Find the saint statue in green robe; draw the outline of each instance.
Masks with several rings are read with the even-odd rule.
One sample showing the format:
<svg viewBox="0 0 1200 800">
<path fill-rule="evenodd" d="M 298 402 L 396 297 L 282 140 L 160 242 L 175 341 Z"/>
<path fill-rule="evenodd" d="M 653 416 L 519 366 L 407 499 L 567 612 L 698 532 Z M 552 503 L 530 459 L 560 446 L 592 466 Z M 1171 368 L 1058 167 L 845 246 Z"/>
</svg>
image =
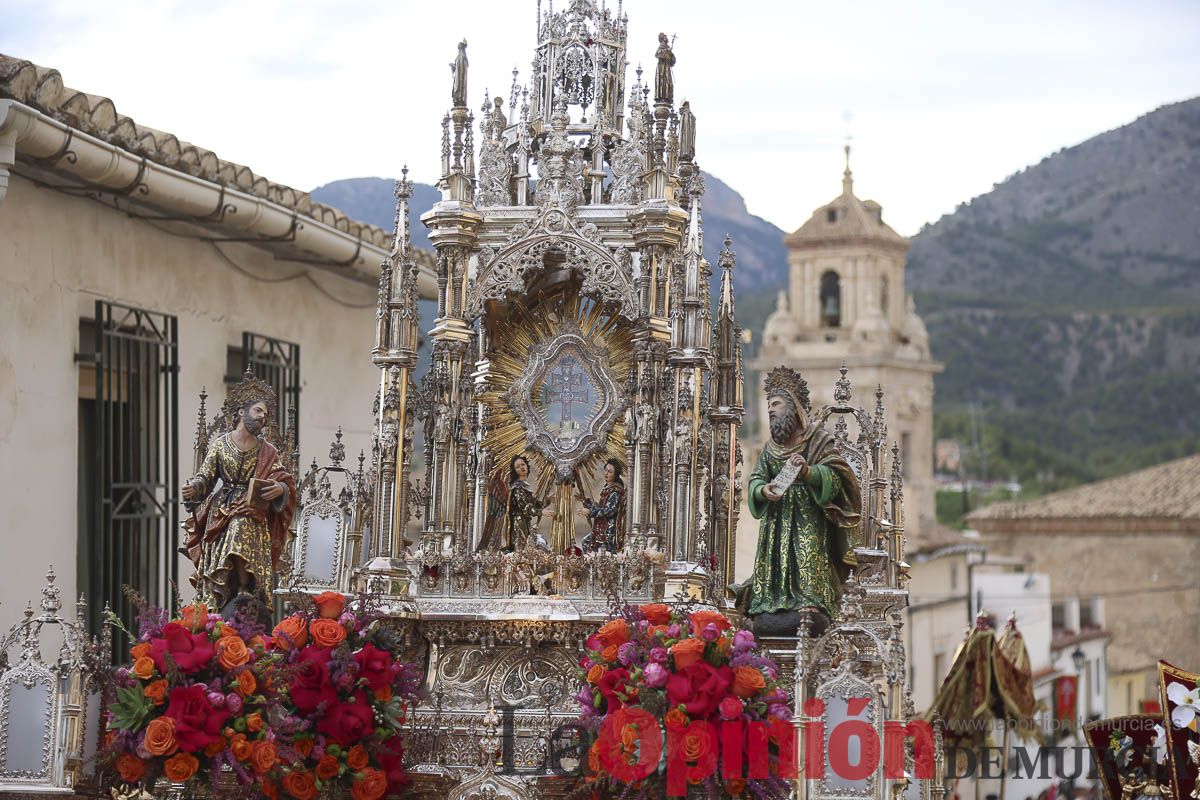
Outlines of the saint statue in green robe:
<svg viewBox="0 0 1200 800">
<path fill-rule="evenodd" d="M 861 496 L 856 475 L 836 447 L 832 434 L 811 424 L 809 392 L 805 382 L 796 371 L 783 367 L 772 370 L 766 381 L 770 436 L 749 478 L 748 503 L 752 516 L 761 521 L 753 577 L 738 589 L 739 606 L 754 620 L 755 631 L 765 635 L 795 635 L 802 613 L 815 621 L 815 634 L 832 619 L 843 581 L 853 566 Z M 790 464 L 795 477 L 787 487 L 785 469 Z"/>
</svg>

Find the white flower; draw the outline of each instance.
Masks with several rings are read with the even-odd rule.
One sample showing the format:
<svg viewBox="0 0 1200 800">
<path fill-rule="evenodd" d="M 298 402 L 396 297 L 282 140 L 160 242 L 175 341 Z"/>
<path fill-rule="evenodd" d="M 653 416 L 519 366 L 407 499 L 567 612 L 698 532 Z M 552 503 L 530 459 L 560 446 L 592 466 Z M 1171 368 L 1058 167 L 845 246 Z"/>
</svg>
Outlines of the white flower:
<svg viewBox="0 0 1200 800">
<path fill-rule="evenodd" d="M 1200 690 L 1194 688 L 1190 690 L 1182 684 L 1177 682 L 1172 682 L 1167 687 L 1167 698 L 1175 707 L 1170 714 L 1174 726 L 1181 729 L 1191 727 L 1196 719 L 1200 714 Z"/>
<path fill-rule="evenodd" d="M 1165 763 L 1167 752 L 1167 745 L 1166 732 L 1163 726 L 1156 724 L 1154 725 L 1155 737 L 1153 744 L 1156 762 L 1159 764 Z"/>
</svg>

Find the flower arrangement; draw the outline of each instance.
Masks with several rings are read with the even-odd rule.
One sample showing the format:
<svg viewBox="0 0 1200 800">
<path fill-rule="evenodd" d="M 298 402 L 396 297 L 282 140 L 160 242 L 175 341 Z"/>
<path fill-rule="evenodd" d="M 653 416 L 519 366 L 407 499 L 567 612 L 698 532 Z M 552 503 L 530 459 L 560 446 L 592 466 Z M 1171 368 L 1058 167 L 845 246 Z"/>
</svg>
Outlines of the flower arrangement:
<svg viewBox="0 0 1200 800">
<path fill-rule="evenodd" d="M 188 605 L 175 620 L 158 609 L 143 609 L 136 643 L 130 648 L 131 665 L 116 670 L 114 701 L 110 703 L 108 754 L 122 782 L 148 787 L 161 777 L 178 784 L 207 779 L 216 790 L 221 774 L 232 775 L 241 794 L 311 800 L 319 794 L 348 794 L 356 800 L 374 800 L 401 792 L 406 784 L 400 735 L 407 703 L 416 698 L 420 677 L 417 669 L 399 659 L 399 646 L 365 597 L 349 605 L 339 592 L 325 592 L 267 633 L 256 621 L 239 617 L 226 621 L 200 604 Z"/>
<path fill-rule="evenodd" d="M 284 619 L 273 631 L 272 650 L 283 655 L 289 681 L 279 689 L 291 717 L 298 722 L 281 735 L 289 753 L 277 769 L 278 788 L 270 781 L 264 791 L 273 800 L 281 787 L 294 800 L 310 800 L 326 789 L 348 789 L 354 800 L 373 800 L 401 792 L 408 781 L 402 766 L 403 751 L 401 735 L 407 704 L 416 698 L 420 677 L 418 670 L 398 658 L 399 646 L 364 598 L 349 607 L 339 592 L 317 594 L 311 607 Z"/>
<path fill-rule="evenodd" d="M 755 636 L 748 630 L 736 629 L 726 616 L 716 611 L 650 604 L 622 609 L 587 640 L 587 653 L 580 661 L 582 687 L 577 695 L 585 725 L 595 738 L 588 750 L 587 776 L 595 796 L 617 793 L 633 797 L 681 796 L 696 792 L 723 797 L 781 797 L 787 794 L 788 763 L 794 739 L 787 693 L 779 684 L 776 664 L 759 654 Z"/>
<path fill-rule="evenodd" d="M 253 619 L 223 620 L 200 603 L 185 607 L 177 618 L 170 618 L 166 612 L 141 605 L 138 634 L 130 650 L 130 666 L 115 670 L 114 695 L 109 705 L 107 753 L 123 783 L 150 786 L 161 776 L 175 783 L 208 778 L 215 783 L 224 765 L 232 767 L 243 787 L 256 784 L 277 765 L 278 751 L 265 721 L 278 717 L 277 699 L 271 689 L 271 674 L 279 660 L 263 630 Z"/>
</svg>

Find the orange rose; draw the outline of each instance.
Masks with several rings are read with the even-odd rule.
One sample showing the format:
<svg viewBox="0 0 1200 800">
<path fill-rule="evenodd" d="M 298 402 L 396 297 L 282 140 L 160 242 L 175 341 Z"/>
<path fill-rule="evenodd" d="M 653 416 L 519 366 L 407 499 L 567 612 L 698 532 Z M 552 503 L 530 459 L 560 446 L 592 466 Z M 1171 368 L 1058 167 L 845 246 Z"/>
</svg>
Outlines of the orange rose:
<svg viewBox="0 0 1200 800">
<path fill-rule="evenodd" d="M 317 792 L 314 776 L 311 772 L 301 769 L 294 769 L 283 778 L 283 788 L 297 800 L 313 800 Z"/>
<path fill-rule="evenodd" d="M 629 629 L 626 621 L 622 618 L 617 618 L 609 621 L 602 626 L 597 633 L 597 637 L 606 649 L 611 646 L 618 647 L 629 640 Z"/>
<path fill-rule="evenodd" d="M 135 783 L 141 780 L 145 771 L 145 763 L 134 755 L 129 753 L 124 753 L 116 760 L 116 768 L 122 780 L 127 783 Z"/>
<path fill-rule="evenodd" d="M 674 657 L 676 670 L 681 671 L 698 662 L 702 659 L 705 647 L 705 642 L 697 638 L 689 638 L 678 642 L 669 648 L 670 654 Z"/>
<path fill-rule="evenodd" d="M 248 643 L 251 648 L 257 651 L 266 649 L 267 645 L 267 640 L 261 635 L 256 635 L 250 639 Z"/>
<path fill-rule="evenodd" d="M 377 769 L 367 768 L 361 771 L 361 778 L 352 783 L 351 793 L 354 800 L 377 800 L 383 796 L 387 789 L 387 778 L 385 773 Z"/>
<path fill-rule="evenodd" d="M 588 752 L 588 771 L 593 776 L 597 776 L 602 767 L 599 750 L 601 740 L 597 739 L 592 744 Z"/>
<path fill-rule="evenodd" d="M 257 681 L 253 673 L 248 669 L 238 673 L 236 679 L 236 691 L 245 698 L 253 693 L 257 687 Z"/>
<path fill-rule="evenodd" d="M 278 762 L 276 745 L 272 742 L 266 741 L 259 741 L 254 743 L 251 759 L 251 764 L 256 772 L 260 774 L 264 774 L 270 771 Z"/>
<path fill-rule="evenodd" d="M 314 620 L 309 628 L 314 643 L 321 647 L 335 647 L 345 639 L 346 633 L 345 628 L 335 620 L 323 619 Z"/>
<path fill-rule="evenodd" d="M 729 649 L 731 645 L 731 640 L 728 636 L 723 636 L 715 642 L 716 648 L 720 653 L 725 654 Z"/>
<path fill-rule="evenodd" d="M 247 740 L 245 734 L 237 733 L 231 740 L 230 747 L 235 757 L 240 760 L 245 761 L 251 758 L 253 754 L 253 743 Z"/>
<path fill-rule="evenodd" d="M 696 732 L 689 732 L 683 736 L 682 748 L 685 759 L 689 761 L 697 761 L 707 756 L 710 751 L 712 746 L 707 736 Z"/>
<path fill-rule="evenodd" d="M 235 635 L 228 637 L 223 637 L 218 640 L 216 648 L 218 656 L 218 662 L 224 669 L 231 670 L 249 662 L 250 654 L 245 642 Z"/>
<path fill-rule="evenodd" d="M 316 774 L 317 778 L 323 781 L 327 781 L 337 776 L 340 768 L 337 758 L 331 755 L 326 755 L 321 758 L 316 767 Z"/>
<path fill-rule="evenodd" d="M 621 742 L 624 748 L 631 751 L 639 739 L 638 725 L 630 723 L 623 726 L 620 733 Z"/>
<path fill-rule="evenodd" d="M 614 644 L 606 647 L 601 651 L 601 656 L 605 661 L 613 663 L 617 662 L 618 659 L 619 645 Z"/>
<path fill-rule="evenodd" d="M 606 670 L 602 665 L 596 664 L 589 669 L 587 673 L 587 682 L 596 685 L 604 675 Z"/>
<path fill-rule="evenodd" d="M 152 658 L 148 656 L 137 658 L 132 667 L 131 670 L 135 677 L 144 680 L 148 680 L 153 675 L 155 666 Z"/>
<path fill-rule="evenodd" d="M 669 605 L 658 603 L 641 605 L 639 609 L 645 619 L 652 625 L 668 625 L 670 622 L 670 610 Z"/>
<path fill-rule="evenodd" d="M 193 631 L 196 631 L 204 627 L 207 623 L 209 614 L 207 606 L 203 603 L 197 602 L 182 609 L 180 621 L 183 625 Z"/>
<path fill-rule="evenodd" d="M 669 627 L 668 625 L 651 625 L 648 629 L 649 635 L 654 636 L 662 632 L 664 639 L 666 638 L 665 634 Z"/>
<path fill-rule="evenodd" d="M 307 642 L 308 636 L 307 627 L 302 617 L 294 615 L 281 621 L 273 630 L 273 637 L 275 645 L 280 649 L 287 650 L 293 647 L 303 647 Z M 285 780 L 284 788 L 290 791 Z"/>
<path fill-rule="evenodd" d="M 376 700 L 386 703 L 392 698 L 392 689 L 390 685 L 385 685 L 374 691 L 373 693 Z"/>
<path fill-rule="evenodd" d="M 303 738 L 294 741 L 293 746 L 301 756 L 306 758 L 312 750 L 315 743 L 313 738 Z"/>
<path fill-rule="evenodd" d="M 726 790 L 730 795 L 735 797 L 739 796 L 744 792 L 746 783 L 745 779 L 738 777 L 726 779 L 725 786 Z"/>
<path fill-rule="evenodd" d="M 144 696 L 148 698 L 156 705 L 160 705 L 165 701 L 165 697 L 168 684 L 166 679 L 159 679 L 147 685 L 143 690 Z"/>
<path fill-rule="evenodd" d="M 665 717 L 665 721 L 668 727 L 684 727 L 691 721 L 686 713 L 677 707 L 674 707 L 667 711 Z"/>
<path fill-rule="evenodd" d="M 313 601 L 318 611 L 320 617 L 327 619 L 337 619 L 341 614 L 345 605 L 345 598 L 341 593 L 333 591 L 328 591 L 318 594 Z"/>
<path fill-rule="evenodd" d="M 152 649 L 150 643 L 143 642 L 133 646 L 130 651 L 131 658 L 136 661 L 136 660 L 150 655 Z"/>
<path fill-rule="evenodd" d="M 222 637 L 231 637 L 238 636 L 238 632 L 235 627 L 227 623 L 223 623 L 220 629 L 219 635 Z"/>
<path fill-rule="evenodd" d="M 263 725 L 263 721 L 260 713 L 254 712 L 246 717 L 246 723 L 247 729 L 251 732 L 256 732 L 260 731 Z"/>
<path fill-rule="evenodd" d="M 368 765 L 369 761 L 369 756 L 363 745 L 354 745 L 348 752 L 346 758 L 348 766 L 355 771 L 360 771 Z"/>
<path fill-rule="evenodd" d="M 145 748 L 152 756 L 166 756 L 176 751 L 177 745 L 175 732 L 176 722 L 174 718 L 162 716 L 151 720 L 147 727 L 144 744 Z"/>
<path fill-rule="evenodd" d="M 713 624 L 717 627 L 718 631 L 722 631 L 730 629 L 732 625 L 726 616 L 718 612 L 712 611 L 697 611 L 689 615 L 692 625 L 693 635 L 700 636 L 705 627 L 709 624 Z"/>
<path fill-rule="evenodd" d="M 221 752 L 228 745 L 224 739 L 219 738 L 209 743 L 203 750 L 204 755 L 211 758 Z"/>
<path fill-rule="evenodd" d="M 184 782 L 191 778 L 199 768 L 199 762 L 197 758 L 189 753 L 181 752 L 167 759 L 164 765 L 164 775 L 173 782 Z"/>
<path fill-rule="evenodd" d="M 733 669 L 733 680 L 731 690 L 735 696 L 745 699 L 752 697 L 765 687 L 765 679 L 762 673 L 756 668 L 748 666 L 741 666 Z"/>
</svg>

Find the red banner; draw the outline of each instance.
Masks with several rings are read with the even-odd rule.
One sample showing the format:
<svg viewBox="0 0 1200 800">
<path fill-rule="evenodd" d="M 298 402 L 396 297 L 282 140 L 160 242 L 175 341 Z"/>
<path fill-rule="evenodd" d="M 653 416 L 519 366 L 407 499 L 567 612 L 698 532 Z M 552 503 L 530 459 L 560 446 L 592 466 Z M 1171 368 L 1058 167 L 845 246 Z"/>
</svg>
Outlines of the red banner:
<svg viewBox="0 0 1200 800">
<path fill-rule="evenodd" d="M 1054 684 L 1054 696 L 1055 720 L 1063 727 L 1072 726 L 1077 715 L 1077 702 L 1078 676 L 1074 675 L 1056 677 Z"/>
</svg>

